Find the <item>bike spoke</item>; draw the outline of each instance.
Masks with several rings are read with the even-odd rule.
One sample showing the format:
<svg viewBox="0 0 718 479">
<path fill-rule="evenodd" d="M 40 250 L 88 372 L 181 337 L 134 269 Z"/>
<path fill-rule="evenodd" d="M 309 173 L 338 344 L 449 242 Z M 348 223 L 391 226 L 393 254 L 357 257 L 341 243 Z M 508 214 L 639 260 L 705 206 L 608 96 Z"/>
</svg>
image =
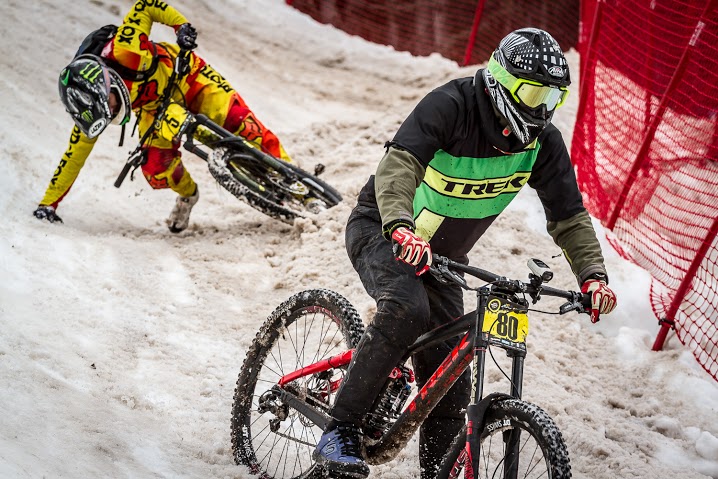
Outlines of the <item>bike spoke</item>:
<svg viewBox="0 0 718 479">
<path fill-rule="evenodd" d="M 541 462 L 541 457 L 537 457 L 537 452 L 540 452 L 540 448 L 536 442 L 534 449 L 528 462 L 529 467 L 524 475 L 525 478 L 528 478 L 533 471 L 538 467 Z M 521 453 L 532 438 L 528 436 L 520 449 Z M 536 476 L 538 479 L 544 476 L 549 471 L 546 471 L 539 476 Z"/>
<path fill-rule="evenodd" d="M 351 306 L 332 292 L 327 299 L 326 292 L 317 290 L 314 297 L 299 296 L 271 316 L 272 325 L 264 330 L 264 336 L 253 343 L 254 364 L 260 368 L 252 370 L 247 359 L 238 383 L 238 392 L 244 386 L 249 393 L 249 398 L 236 393 L 233 408 L 233 452 L 238 463 L 245 464 L 265 478 L 286 479 L 306 476 L 315 467 L 311 455 L 322 430 L 271 390 L 278 386 L 279 379 L 304 367 L 314 364 L 356 345 L 361 335 L 361 320 Z M 311 407 L 326 414 L 330 410 L 332 396 L 330 387 L 336 376 L 331 369 L 324 372 L 303 376 L 284 386 L 286 390 Z M 319 305 L 328 300 L 329 309 Z M 296 301 L 304 302 L 305 306 L 299 306 Z M 349 336 L 352 344 L 346 343 Z"/>
</svg>

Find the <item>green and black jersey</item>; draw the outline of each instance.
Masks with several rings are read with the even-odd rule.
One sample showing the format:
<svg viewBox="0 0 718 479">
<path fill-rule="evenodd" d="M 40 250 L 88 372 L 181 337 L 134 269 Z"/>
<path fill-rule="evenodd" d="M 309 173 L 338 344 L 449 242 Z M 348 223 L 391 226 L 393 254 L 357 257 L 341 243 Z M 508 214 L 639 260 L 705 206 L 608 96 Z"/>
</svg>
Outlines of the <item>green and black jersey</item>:
<svg viewBox="0 0 718 479">
<path fill-rule="evenodd" d="M 423 98 L 398 130 L 378 168 L 376 176 L 372 176 L 359 195 L 359 205 L 379 210 L 381 223 L 389 231 L 393 223 L 413 223 L 416 232 L 430 243 L 434 252 L 462 261 L 491 224 L 527 183 L 536 190 L 545 210 L 549 231 L 559 246 L 563 248 L 580 282 L 592 273 L 605 273 L 599 245 L 589 217 L 584 208 L 569 155 L 560 132 L 550 124 L 533 143 L 524 149 L 519 145 L 513 135 L 505 136 L 501 133 L 503 129 L 484 90 L 480 74 L 475 85 L 473 77 L 454 80 L 436 89 Z"/>
</svg>

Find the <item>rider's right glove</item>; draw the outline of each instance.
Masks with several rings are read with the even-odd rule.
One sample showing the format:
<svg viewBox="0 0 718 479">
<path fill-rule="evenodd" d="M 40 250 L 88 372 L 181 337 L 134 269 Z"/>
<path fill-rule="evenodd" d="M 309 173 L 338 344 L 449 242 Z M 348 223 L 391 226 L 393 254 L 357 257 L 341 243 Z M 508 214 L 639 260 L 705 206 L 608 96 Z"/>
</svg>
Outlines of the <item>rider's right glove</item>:
<svg viewBox="0 0 718 479">
<path fill-rule="evenodd" d="M 43 219 L 47 220 L 52 223 L 56 222 L 63 223 L 62 219 L 56 214 L 54 207 L 50 206 L 40 206 L 32 213 L 35 217 L 42 220 Z"/>
<path fill-rule="evenodd" d="M 416 268 L 416 275 L 419 276 L 427 271 L 431 265 L 432 255 L 431 248 L 428 242 L 417 235 L 407 227 L 399 227 L 392 232 L 391 237 L 394 244 L 393 247 L 394 253 L 397 259 L 413 266 Z"/>
<path fill-rule="evenodd" d="M 591 300 L 590 315 L 592 323 L 597 323 L 600 319 L 600 314 L 608 314 L 614 310 L 617 303 L 617 299 L 615 294 L 607 285 L 605 281 L 597 279 L 589 279 L 583 283 L 581 289 L 582 293 L 591 295 Z"/>
<path fill-rule="evenodd" d="M 197 46 L 196 42 L 197 36 L 197 32 L 195 28 L 189 23 L 184 23 L 178 27 L 176 34 L 177 36 L 177 43 L 180 48 L 186 50 L 194 50 Z"/>
</svg>

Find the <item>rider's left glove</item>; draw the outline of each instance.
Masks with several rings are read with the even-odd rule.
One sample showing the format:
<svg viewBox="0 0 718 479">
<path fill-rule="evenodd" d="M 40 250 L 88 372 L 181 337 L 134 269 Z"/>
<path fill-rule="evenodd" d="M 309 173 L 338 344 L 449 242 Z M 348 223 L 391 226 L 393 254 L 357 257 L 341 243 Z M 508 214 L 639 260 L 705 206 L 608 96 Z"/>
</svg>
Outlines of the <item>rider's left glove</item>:
<svg viewBox="0 0 718 479">
<path fill-rule="evenodd" d="M 397 259 L 413 266 L 416 268 L 416 275 L 419 276 L 427 271 L 431 265 L 432 255 L 431 248 L 428 242 L 417 235 L 407 227 L 399 227 L 394 230 L 391 235 L 393 243 L 394 253 Z"/>
<path fill-rule="evenodd" d="M 56 214 L 54 207 L 50 206 L 44 206 L 40 205 L 32 214 L 37 218 L 42 220 L 46 220 L 52 223 L 56 222 L 63 223 L 62 219 Z"/>
<path fill-rule="evenodd" d="M 196 42 L 197 36 L 197 32 L 195 28 L 189 23 L 184 23 L 178 27 L 176 34 L 177 34 L 177 43 L 180 48 L 184 50 L 194 50 L 197 46 Z"/>
<path fill-rule="evenodd" d="M 582 293 L 591 295 L 591 300 L 590 315 L 592 323 L 599 322 L 601 314 L 608 314 L 614 310 L 617 303 L 617 299 L 615 293 L 610 289 L 605 281 L 596 279 L 589 279 L 583 283 L 581 289 Z"/>
</svg>

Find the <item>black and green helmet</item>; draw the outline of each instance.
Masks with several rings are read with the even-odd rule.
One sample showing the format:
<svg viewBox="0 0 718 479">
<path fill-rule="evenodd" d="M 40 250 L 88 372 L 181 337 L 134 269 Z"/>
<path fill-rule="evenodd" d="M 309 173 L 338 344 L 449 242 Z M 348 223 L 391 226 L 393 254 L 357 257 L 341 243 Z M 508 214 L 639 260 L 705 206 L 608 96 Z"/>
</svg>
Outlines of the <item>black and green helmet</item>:
<svg viewBox="0 0 718 479">
<path fill-rule="evenodd" d="M 80 55 L 61 71 L 58 83 L 60 98 L 66 109 L 82 132 L 89 138 L 96 138 L 111 123 L 123 125 L 129 121 L 131 113 L 131 103 L 128 90 L 120 76 L 112 69 L 106 66 L 100 57 L 93 55 Z M 110 107 L 110 92 L 115 92 L 120 110 L 114 113 Z"/>
<path fill-rule="evenodd" d="M 486 68 L 481 70 L 486 88 L 495 108 L 513 134 L 525 145 L 530 144 L 551 121 L 556 108 L 563 105 L 568 95 L 567 87 L 571 84 L 568 64 L 560 47 L 554 38 L 544 30 L 533 28 L 522 28 L 511 33 L 501 40 L 497 49 L 493 53 Z"/>
</svg>

